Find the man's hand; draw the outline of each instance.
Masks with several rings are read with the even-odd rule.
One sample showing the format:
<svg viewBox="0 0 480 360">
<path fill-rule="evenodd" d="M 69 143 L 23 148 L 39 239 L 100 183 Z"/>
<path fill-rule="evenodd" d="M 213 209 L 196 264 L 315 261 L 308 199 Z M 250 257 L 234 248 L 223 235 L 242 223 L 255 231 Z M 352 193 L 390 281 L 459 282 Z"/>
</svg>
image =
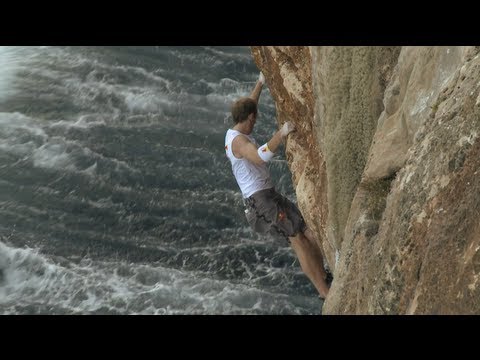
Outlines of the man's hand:
<svg viewBox="0 0 480 360">
<path fill-rule="evenodd" d="M 287 137 L 287 135 L 291 132 L 295 130 L 295 128 L 294 124 L 289 121 L 287 121 L 282 127 L 280 131 L 283 138 Z"/>
<path fill-rule="evenodd" d="M 265 78 L 262 72 L 260 72 L 258 80 L 263 86 L 265 83 Z"/>
</svg>

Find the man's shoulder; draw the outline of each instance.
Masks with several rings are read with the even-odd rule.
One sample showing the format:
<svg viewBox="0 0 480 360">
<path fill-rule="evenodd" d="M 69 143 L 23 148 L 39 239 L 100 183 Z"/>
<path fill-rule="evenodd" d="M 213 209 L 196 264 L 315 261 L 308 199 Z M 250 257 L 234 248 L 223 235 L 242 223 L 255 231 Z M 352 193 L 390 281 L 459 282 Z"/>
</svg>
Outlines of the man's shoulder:
<svg viewBox="0 0 480 360">
<path fill-rule="evenodd" d="M 242 133 L 238 132 L 239 133 L 235 134 L 232 140 L 232 142 L 235 141 L 235 143 L 242 144 L 246 144 L 250 142 L 252 142 L 250 138 L 246 135 Z"/>
<path fill-rule="evenodd" d="M 232 146 L 232 150 L 235 155 L 244 156 L 245 156 L 244 152 L 248 149 L 250 148 L 250 144 L 253 144 L 255 147 L 255 143 L 251 141 L 251 139 L 245 134 L 239 132 L 232 140 L 231 142 Z"/>
</svg>

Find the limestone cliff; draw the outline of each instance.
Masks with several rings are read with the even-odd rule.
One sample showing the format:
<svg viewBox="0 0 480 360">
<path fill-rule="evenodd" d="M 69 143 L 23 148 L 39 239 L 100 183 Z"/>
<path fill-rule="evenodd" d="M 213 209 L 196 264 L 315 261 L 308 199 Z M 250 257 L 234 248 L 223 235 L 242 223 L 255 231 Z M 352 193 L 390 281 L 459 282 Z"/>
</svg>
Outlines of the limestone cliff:
<svg viewBox="0 0 480 360">
<path fill-rule="evenodd" d="M 323 312 L 333 314 L 480 314 L 480 251 L 480 182 L 477 178 L 480 162 L 480 48 L 472 47 L 252 47 L 252 54 L 257 65 L 264 73 L 276 105 L 279 124 L 291 119 L 299 130 L 288 138 L 286 150 L 299 205 L 309 226 L 314 230 L 335 278 Z"/>
</svg>

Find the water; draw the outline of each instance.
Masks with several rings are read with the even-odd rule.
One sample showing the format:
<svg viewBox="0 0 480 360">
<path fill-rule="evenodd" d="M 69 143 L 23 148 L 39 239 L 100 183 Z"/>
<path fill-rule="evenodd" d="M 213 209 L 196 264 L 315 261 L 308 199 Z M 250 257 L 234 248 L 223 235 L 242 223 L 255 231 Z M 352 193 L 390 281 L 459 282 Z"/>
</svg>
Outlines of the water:
<svg viewBox="0 0 480 360">
<path fill-rule="evenodd" d="M 229 108 L 232 101 L 251 92 L 258 74 L 248 47 L 0 47 L 0 314 L 320 314 L 321 303 L 313 286 L 301 271 L 292 251 L 285 242 L 253 233 L 248 227 L 244 217 L 241 196 L 223 149 L 225 132 L 231 125 Z M 276 128 L 274 104 L 266 87 L 260 99 L 260 111 L 254 135 L 260 143 L 266 141 Z M 294 200 L 290 174 L 282 152 L 270 167 L 278 189 Z"/>
</svg>

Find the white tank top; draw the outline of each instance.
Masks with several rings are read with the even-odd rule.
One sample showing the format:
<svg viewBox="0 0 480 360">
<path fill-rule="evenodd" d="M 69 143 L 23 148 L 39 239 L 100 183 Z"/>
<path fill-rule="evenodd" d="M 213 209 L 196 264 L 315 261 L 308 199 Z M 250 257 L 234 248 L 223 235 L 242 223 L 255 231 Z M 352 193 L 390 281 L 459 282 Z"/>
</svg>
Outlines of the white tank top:
<svg viewBox="0 0 480 360">
<path fill-rule="evenodd" d="M 232 151 L 232 142 L 235 137 L 239 135 L 247 137 L 248 139 L 258 147 L 259 146 L 253 137 L 232 129 L 229 129 L 226 134 L 225 141 L 225 148 L 226 154 L 232 165 L 232 170 L 244 198 L 248 198 L 249 197 L 258 191 L 274 187 L 270 178 L 270 174 L 266 163 L 261 165 L 257 165 L 244 158 L 239 159 L 235 157 Z"/>
</svg>

